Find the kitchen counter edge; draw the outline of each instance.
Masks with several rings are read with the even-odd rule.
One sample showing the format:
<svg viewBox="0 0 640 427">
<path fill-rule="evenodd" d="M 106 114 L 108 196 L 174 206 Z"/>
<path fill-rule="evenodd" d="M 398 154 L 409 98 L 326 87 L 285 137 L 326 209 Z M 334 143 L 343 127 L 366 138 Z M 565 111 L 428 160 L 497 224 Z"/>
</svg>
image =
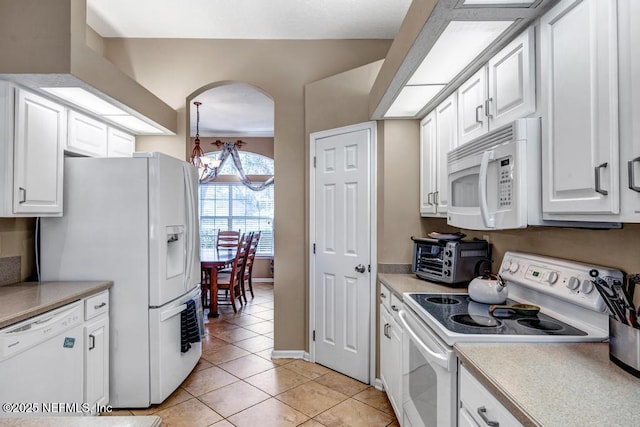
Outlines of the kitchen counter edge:
<svg viewBox="0 0 640 427">
<path fill-rule="evenodd" d="M 378 281 L 385 285 L 402 300 L 402 294 L 406 292 L 448 293 L 467 293 L 467 288 L 466 284 L 458 285 L 450 285 L 432 282 L 420 279 L 414 274 L 395 274 L 382 273 L 378 274 Z"/>
<path fill-rule="evenodd" d="M 21 282 L 13 284 L 0 286 L 0 329 L 30 318 L 112 288 L 113 281 L 51 281 L 49 282 Z M 46 299 L 41 295 L 47 294 Z"/>
</svg>

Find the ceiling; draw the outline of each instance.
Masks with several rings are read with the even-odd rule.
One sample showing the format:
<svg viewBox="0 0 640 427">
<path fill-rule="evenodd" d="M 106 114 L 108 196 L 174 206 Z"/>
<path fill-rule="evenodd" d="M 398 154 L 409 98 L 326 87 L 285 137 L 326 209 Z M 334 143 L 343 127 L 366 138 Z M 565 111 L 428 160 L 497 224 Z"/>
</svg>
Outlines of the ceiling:
<svg viewBox="0 0 640 427">
<path fill-rule="evenodd" d="M 410 0 L 174 0 L 87 0 L 87 24 L 103 37 L 134 38 L 258 39 L 394 39 L 410 4 Z M 212 89 L 194 99 L 201 102 L 200 111 L 200 136 L 273 136 L 273 100 L 251 86 L 240 84 L 233 84 Z M 191 135 L 195 137 L 196 125 L 196 108 L 191 104 Z"/>
</svg>

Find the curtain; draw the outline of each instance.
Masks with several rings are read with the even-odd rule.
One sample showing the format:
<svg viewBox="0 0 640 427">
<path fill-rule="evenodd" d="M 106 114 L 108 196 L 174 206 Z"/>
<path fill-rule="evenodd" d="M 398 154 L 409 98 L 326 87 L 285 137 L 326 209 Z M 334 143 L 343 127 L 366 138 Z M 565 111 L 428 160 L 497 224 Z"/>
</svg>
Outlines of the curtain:
<svg viewBox="0 0 640 427">
<path fill-rule="evenodd" d="M 218 172 L 226 160 L 230 156 L 239 174 L 242 184 L 254 191 L 260 191 L 269 186 L 274 184 L 274 176 L 263 182 L 255 183 L 249 180 L 245 173 L 240 160 L 236 144 L 231 142 L 224 142 L 223 145 L 222 151 L 219 158 L 220 162 L 219 167 L 211 169 L 210 172 L 200 179 L 200 183 L 204 184 L 212 181 L 218 176 Z"/>
</svg>

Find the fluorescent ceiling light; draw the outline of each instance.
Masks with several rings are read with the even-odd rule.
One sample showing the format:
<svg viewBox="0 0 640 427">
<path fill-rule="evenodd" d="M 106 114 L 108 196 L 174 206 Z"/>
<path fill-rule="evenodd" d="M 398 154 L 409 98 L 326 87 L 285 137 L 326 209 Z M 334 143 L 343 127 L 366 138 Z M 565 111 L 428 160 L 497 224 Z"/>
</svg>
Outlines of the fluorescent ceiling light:
<svg viewBox="0 0 640 427">
<path fill-rule="evenodd" d="M 440 84 L 447 84 L 505 31 L 514 21 L 451 21 L 435 43 L 425 58 L 407 83 L 409 85 Z"/>
<path fill-rule="evenodd" d="M 127 113 L 108 102 L 82 88 L 76 87 L 49 87 L 41 89 L 73 104 L 85 109 L 98 115 L 126 115 Z"/>
<path fill-rule="evenodd" d="M 498 5 L 502 6 L 503 5 L 529 5 L 533 4 L 536 0 L 465 0 L 463 4 L 464 6 L 471 5 L 475 6 L 476 5 L 487 6 Z"/>
<path fill-rule="evenodd" d="M 155 127 L 133 116 L 129 115 L 105 115 L 104 118 L 108 120 L 112 121 L 133 131 L 140 134 L 161 134 L 164 132 Z"/>
<path fill-rule="evenodd" d="M 400 92 L 398 96 L 385 115 L 386 118 L 399 117 L 413 117 L 432 99 L 446 86 L 444 85 L 423 85 L 421 86 L 405 86 Z"/>
</svg>

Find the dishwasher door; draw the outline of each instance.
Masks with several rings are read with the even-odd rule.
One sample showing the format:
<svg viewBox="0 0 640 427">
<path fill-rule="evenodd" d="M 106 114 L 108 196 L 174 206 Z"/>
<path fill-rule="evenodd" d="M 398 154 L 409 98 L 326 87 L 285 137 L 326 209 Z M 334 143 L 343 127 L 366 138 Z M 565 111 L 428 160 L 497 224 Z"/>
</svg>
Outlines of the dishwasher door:
<svg viewBox="0 0 640 427">
<path fill-rule="evenodd" d="M 25 416 L 78 415 L 82 414 L 83 392 L 83 312 L 81 302 L 76 302 L 29 319 L 0 330 L 0 402 L 8 405 L 9 413 L 3 405 L 0 417 L 13 416 Z"/>
</svg>

